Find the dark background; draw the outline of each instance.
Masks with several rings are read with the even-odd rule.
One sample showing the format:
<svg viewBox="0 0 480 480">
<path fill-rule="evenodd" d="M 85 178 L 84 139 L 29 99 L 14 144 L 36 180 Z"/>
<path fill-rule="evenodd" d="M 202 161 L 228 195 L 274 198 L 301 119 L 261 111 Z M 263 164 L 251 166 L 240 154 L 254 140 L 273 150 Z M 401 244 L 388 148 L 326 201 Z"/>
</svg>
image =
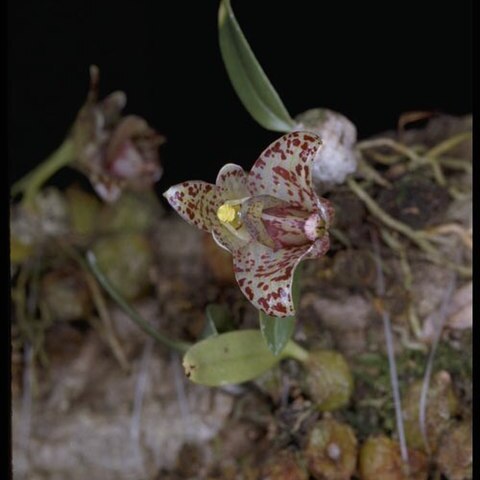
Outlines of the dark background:
<svg viewBox="0 0 480 480">
<path fill-rule="evenodd" d="M 8 115 L 10 180 L 14 181 L 53 151 L 60 143 L 84 100 L 88 85 L 88 67 L 93 62 L 101 68 L 101 97 L 117 89 L 125 90 L 128 97 L 126 112 L 141 115 L 169 140 L 161 149 L 165 173 L 158 185 L 159 193 L 174 183 L 187 179 L 214 181 L 216 173 L 223 164 L 232 161 L 249 168 L 260 152 L 278 135 L 263 129 L 248 115 L 234 93 L 221 60 L 217 36 L 218 0 L 151 1 L 111 1 L 10 0 L 8 10 Z M 292 116 L 313 107 L 327 107 L 343 113 L 357 125 L 360 138 L 395 127 L 399 115 L 404 111 L 425 109 L 457 114 L 469 113 L 472 109 L 472 0 L 449 2 L 429 0 L 383 2 L 232 0 L 240 24 L 260 62 Z"/>
</svg>

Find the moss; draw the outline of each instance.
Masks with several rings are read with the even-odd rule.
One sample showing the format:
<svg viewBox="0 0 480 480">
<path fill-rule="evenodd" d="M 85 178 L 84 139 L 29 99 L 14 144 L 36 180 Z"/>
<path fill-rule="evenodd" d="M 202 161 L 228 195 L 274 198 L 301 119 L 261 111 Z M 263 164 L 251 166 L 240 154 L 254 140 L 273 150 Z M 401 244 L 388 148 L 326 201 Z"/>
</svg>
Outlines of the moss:
<svg viewBox="0 0 480 480">
<path fill-rule="evenodd" d="M 364 353 L 356 357 L 351 363 L 353 375 L 356 387 L 351 407 L 343 413 L 344 418 L 355 428 L 360 438 L 364 438 L 373 433 L 383 432 L 389 434 L 393 433 L 395 426 L 395 414 L 390 379 L 388 359 L 386 355 L 379 353 Z M 453 379 L 455 388 L 463 392 L 463 402 L 470 402 L 469 396 L 472 374 L 471 331 L 466 331 L 461 334 L 462 349 L 455 348 L 450 342 L 440 342 L 434 360 L 434 371 L 445 370 L 449 372 Z M 404 350 L 401 355 L 397 356 L 397 367 L 400 389 L 403 394 L 412 383 L 423 379 L 428 354 L 413 350 Z"/>
</svg>

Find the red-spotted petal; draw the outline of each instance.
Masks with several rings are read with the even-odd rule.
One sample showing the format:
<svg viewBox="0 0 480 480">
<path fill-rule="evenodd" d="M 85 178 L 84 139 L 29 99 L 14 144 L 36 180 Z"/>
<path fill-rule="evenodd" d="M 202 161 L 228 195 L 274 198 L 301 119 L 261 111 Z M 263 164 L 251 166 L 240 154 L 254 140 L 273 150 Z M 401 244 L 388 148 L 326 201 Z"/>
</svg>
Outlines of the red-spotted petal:
<svg viewBox="0 0 480 480">
<path fill-rule="evenodd" d="M 219 223 L 216 217 L 216 213 L 221 203 L 221 199 L 219 197 L 215 186 L 202 181 L 187 181 L 172 187 L 163 194 L 172 207 L 188 222 L 205 231 L 211 231 L 214 225 Z"/>
<path fill-rule="evenodd" d="M 291 132 L 272 143 L 261 155 L 254 165 L 248 176 L 247 186 L 251 195 L 271 195 L 287 202 L 291 205 L 311 211 L 317 206 L 317 197 L 314 191 L 311 177 L 313 161 L 318 150 L 322 143 L 317 135 L 306 132 Z"/>
<path fill-rule="evenodd" d="M 283 317 L 295 314 L 292 296 L 293 273 L 300 261 L 307 256 L 310 251 L 312 244 L 282 249 L 275 251 L 268 247 L 259 243 L 251 242 L 234 252 L 233 260 L 236 279 L 242 291 L 255 307 L 272 316 Z"/>
<path fill-rule="evenodd" d="M 271 316 L 283 317 L 295 314 L 292 296 L 293 275 L 296 268 L 302 260 L 321 257 L 327 252 L 330 246 L 329 236 L 326 234 L 314 242 L 303 246 L 287 248 L 275 251 L 264 245 L 254 242 L 245 245 L 234 252 L 233 257 L 235 276 L 242 291 L 254 306 Z"/>
<path fill-rule="evenodd" d="M 216 183 L 217 186 L 222 193 L 222 198 L 225 200 L 235 200 L 250 196 L 247 187 L 247 175 L 243 168 L 235 164 L 230 163 L 222 167 L 217 176 Z"/>
</svg>

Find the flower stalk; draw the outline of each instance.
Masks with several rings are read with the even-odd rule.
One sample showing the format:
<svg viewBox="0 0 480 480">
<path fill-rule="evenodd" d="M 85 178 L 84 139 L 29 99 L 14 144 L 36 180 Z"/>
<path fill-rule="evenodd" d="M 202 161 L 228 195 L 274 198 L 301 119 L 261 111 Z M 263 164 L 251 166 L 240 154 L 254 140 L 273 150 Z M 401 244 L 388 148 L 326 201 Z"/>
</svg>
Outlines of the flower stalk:
<svg viewBox="0 0 480 480">
<path fill-rule="evenodd" d="M 99 268 L 95 255 L 91 250 L 86 253 L 87 262 L 92 272 L 98 281 L 110 296 L 135 323 L 146 333 L 158 342 L 165 346 L 184 354 L 192 345 L 187 342 L 172 339 L 162 334 L 152 327 L 122 296 L 110 282 Z"/>
<path fill-rule="evenodd" d="M 38 193 L 43 185 L 60 169 L 70 164 L 75 159 L 75 151 L 74 144 L 68 136 L 61 145 L 46 159 L 38 166 L 23 177 L 12 186 L 11 191 L 12 196 L 23 193 L 23 202 L 27 205 L 31 203 Z"/>
<path fill-rule="evenodd" d="M 298 344 L 292 340 L 289 340 L 281 354 L 282 358 L 291 358 L 298 361 L 298 362 L 303 364 L 306 363 L 309 357 L 309 352 L 303 348 Z"/>
</svg>

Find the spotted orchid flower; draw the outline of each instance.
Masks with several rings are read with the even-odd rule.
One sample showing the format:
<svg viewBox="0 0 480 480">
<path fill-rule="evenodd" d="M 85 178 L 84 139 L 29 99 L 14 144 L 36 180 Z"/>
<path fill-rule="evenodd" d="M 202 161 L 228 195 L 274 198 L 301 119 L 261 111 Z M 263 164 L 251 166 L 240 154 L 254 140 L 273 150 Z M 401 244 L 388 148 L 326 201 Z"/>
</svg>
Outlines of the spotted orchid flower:
<svg viewBox="0 0 480 480">
<path fill-rule="evenodd" d="M 329 248 L 328 228 L 333 218 L 333 210 L 329 201 L 316 195 L 312 182 L 312 163 L 322 143 L 319 137 L 311 133 L 296 131 L 285 135 L 273 143 L 262 153 L 248 174 L 239 165 L 227 164 L 221 169 L 214 185 L 201 181 L 187 181 L 172 187 L 164 193 L 171 206 L 188 222 L 203 230 L 211 232 L 217 243 L 232 253 L 236 279 L 242 291 L 254 306 L 269 315 L 279 317 L 295 315 L 292 297 L 293 272 L 303 259 L 321 257 Z"/>
</svg>

